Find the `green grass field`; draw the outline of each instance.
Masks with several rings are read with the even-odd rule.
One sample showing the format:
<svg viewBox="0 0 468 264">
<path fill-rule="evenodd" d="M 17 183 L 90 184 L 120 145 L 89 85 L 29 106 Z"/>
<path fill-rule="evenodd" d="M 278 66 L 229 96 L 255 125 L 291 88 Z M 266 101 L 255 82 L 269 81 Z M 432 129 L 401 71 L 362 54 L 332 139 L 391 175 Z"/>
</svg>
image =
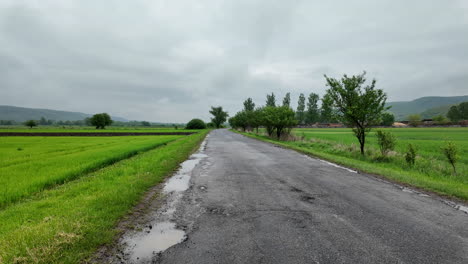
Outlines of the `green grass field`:
<svg viewBox="0 0 468 264">
<path fill-rule="evenodd" d="M 139 152 L 151 149 L 181 137 L 179 136 L 145 136 L 133 137 L 126 137 L 0 137 L 0 209 L 13 202 L 49 187 L 72 180 L 92 171 L 129 157 Z"/>
<path fill-rule="evenodd" d="M 119 220 L 131 211 L 149 188 L 162 181 L 175 170 L 182 161 L 186 160 L 202 141 L 208 130 L 188 136 L 90 137 L 83 138 L 69 137 L 44 138 L 40 137 L 1 137 L 0 161 L 1 166 L 0 177 L 2 188 L 10 191 L 3 201 L 11 201 L 15 196 L 17 201 L 7 203 L 0 211 L 0 263 L 83 263 L 92 255 L 99 246 L 111 242 L 117 234 L 115 227 Z M 139 154 L 130 157 L 128 153 Z"/>
<path fill-rule="evenodd" d="M 33 132 L 94 132 L 92 133 L 98 132 L 102 133 L 103 132 L 197 132 L 197 130 L 188 130 L 180 128 L 179 129 L 175 129 L 171 127 L 116 127 L 110 126 L 105 129 L 95 129 L 95 127 L 83 126 L 41 126 L 30 128 L 23 126 L 0 126 L 0 132 L 26 132 L 30 133 Z"/>
<path fill-rule="evenodd" d="M 366 156 L 361 156 L 359 152 L 359 144 L 350 129 L 324 129 L 320 128 L 314 129 L 294 129 L 292 133 L 299 139 L 295 141 L 278 141 L 262 135 L 247 133 L 247 135 L 266 141 L 281 145 L 366 172 L 382 175 L 390 179 L 442 194 L 468 200 L 468 128 L 386 128 L 382 130 L 391 131 L 397 138 L 396 150 L 386 159 L 382 159 L 378 147 L 374 128 L 367 138 Z M 457 175 L 453 174 L 452 169 L 442 152 L 441 147 L 448 141 L 454 142 L 458 148 L 459 158 L 457 165 Z M 404 156 L 408 143 L 414 144 L 417 149 L 416 165 L 412 166 L 407 165 Z"/>
</svg>

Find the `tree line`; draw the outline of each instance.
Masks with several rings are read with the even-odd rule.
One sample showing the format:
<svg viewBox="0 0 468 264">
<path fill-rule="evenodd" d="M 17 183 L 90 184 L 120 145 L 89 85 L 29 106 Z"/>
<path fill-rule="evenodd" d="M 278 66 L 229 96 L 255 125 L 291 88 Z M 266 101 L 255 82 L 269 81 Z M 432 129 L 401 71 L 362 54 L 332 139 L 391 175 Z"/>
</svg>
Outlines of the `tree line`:
<svg viewBox="0 0 468 264">
<path fill-rule="evenodd" d="M 305 94 L 300 94 L 296 111 L 293 110 L 290 105 L 290 93 L 287 93 L 283 99 L 282 104 L 277 106 L 274 93 L 268 94 L 266 98 L 265 106 L 255 107 L 255 104 L 250 97 L 244 101 L 244 109 L 240 111 L 229 120 L 230 125 L 234 128 L 244 130 L 242 131 L 254 130 L 258 131 L 258 127 L 264 127 L 269 137 L 274 136 L 278 139 L 287 138 L 293 126 L 321 121 L 335 122 L 339 122 L 352 129 L 359 142 L 361 154 L 364 154 L 364 148 L 366 141 L 366 137 L 372 126 L 380 125 L 384 121 L 393 123 L 394 117 L 386 111 L 391 107 L 385 107 L 387 96 L 382 89 L 376 89 L 376 79 L 367 84 L 366 75 L 365 71 L 362 74 L 350 76 L 345 75 L 339 79 L 332 78 L 324 75 L 327 89 L 325 94 L 321 100 L 321 107 L 319 110 L 318 103 L 320 99 L 318 95 L 314 93 L 310 94 L 307 99 L 307 109 Z"/>
</svg>

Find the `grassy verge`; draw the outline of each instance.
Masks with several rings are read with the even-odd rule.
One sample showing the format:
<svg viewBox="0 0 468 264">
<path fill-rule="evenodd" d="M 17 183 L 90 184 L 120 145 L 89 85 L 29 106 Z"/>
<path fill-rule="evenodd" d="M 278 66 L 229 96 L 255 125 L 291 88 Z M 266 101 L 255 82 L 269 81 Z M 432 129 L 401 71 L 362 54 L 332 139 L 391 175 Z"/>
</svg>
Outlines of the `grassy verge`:
<svg viewBox="0 0 468 264">
<path fill-rule="evenodd" d="M 116 162 L 160 146 L 181 137 L 179 136 L 143 136 L 141 137 L 88 137 L 84 138 L 68 137 L 41 137 L 37 138 L 25 137 L 0 137 L 0 210 L 21 199 L 43 190 L 78 178 L 88 173 L 110 165 Z"/>
<path fill-rule="evenodd" d="M 409 167 L 404 164 L 404 158 L 398 155 L 391 157 L 387 160 L 379 160 L 376 155 L 369 154 L 363 158 L 356 150 L 352 150 L 352 146 L 348 146 L 324 140 L 307 141 L 279 141 L 263 135 L 259 135 L 252 133 L 243 133 L 234 131 L 250 137 L 282 146 L 299 151 L 306 154 L 314 156 L 365 172 L 380 175 L 397 182 L 408 184 L 423 189 L 463 200 L 468 202 L 468 178 L 465 174 L 451 175 L 449 167 L 447 166 L 437 169 L 437 164 L 434 165 L 435 160 L 418 157 L 417 165 L 413 167 Z M 367 151 L 372 153 L 371 149 Z"/>
<path fill-rule="evenodd" d="M 117 232 L 114 228 L 120 219 L 131 211 L 148 189 L 161 181 L 178 167 L 198 146 L 206 135 L 207 130 L 169 143 L 165 146 L 151 150 L 128 159 L 124 160 L 68 183 L 40 193 L 0 211 L 0 263 L 80 263 L 87 259 L 99 246 L 112 241 Z"/>
</svg>

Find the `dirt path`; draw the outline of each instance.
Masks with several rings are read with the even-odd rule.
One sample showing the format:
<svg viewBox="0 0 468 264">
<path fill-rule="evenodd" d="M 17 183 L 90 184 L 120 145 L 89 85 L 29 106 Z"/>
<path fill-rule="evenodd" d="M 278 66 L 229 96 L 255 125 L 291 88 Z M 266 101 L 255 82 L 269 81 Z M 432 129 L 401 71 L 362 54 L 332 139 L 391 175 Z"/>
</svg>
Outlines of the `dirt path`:
<svg viewBox="0 0 468 264">
<path fill-rule="evenodd" d="M 242 136 L 225 130 L 214 130 L 206 140 L 206 148 L 192 158 L 194 166 L 178 174 L 180 179 L 186 176 L 191 185 L 166 191 L 167 201 L 159 211 L 151 213 L 151 221 L 139 232 L 132 231 L 122 238 L 120 245 L 125 253 L 108 260 L 114 263 L 468 263 L 468 214 L 446 204 L 441 198 L 433 197 L 391 184 L 369 175 L 359 174 L 353 171 L 285 149 Z M 160 243 L 170 241 L 162 247 Z"/>
</svg>

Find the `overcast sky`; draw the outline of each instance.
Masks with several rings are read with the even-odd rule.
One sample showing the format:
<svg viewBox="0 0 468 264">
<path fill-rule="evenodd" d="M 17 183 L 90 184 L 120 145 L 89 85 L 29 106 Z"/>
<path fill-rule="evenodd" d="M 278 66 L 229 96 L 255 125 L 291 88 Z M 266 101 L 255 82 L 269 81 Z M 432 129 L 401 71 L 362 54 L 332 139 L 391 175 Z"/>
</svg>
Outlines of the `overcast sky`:
<svg viewBox="0 0 468 264">
<path fill-rule="evenodd" d="M 186 122 L 195 116 L 209 121 L 209 105 L 222 105 L 232 114 L 241 109 L 243 100 L 251 96 L 258 105 L 264 104 L 266 94 L 273 91 L 280 101 L 286 92 L 291 92 L 294 106 L 300 93 L 314 92 L 323 95 L 325 88 L 324 74 L 339 78 L 343 73 L 356 74 L 366 70 L 369 78 L 377 78 L 377 87 L 386 90 L 390 101 L 410 100 L 429 95 L 450 96 L 468 94 L 468 0 L 303 0 L 228 0 L 124 0 L 120 1 L 76 0 L 37 1 L 0 0 L 0 104 L 74 111 L 89 113 L 106 112 L 129 119 L 169 122 Z"/>
</svg>

